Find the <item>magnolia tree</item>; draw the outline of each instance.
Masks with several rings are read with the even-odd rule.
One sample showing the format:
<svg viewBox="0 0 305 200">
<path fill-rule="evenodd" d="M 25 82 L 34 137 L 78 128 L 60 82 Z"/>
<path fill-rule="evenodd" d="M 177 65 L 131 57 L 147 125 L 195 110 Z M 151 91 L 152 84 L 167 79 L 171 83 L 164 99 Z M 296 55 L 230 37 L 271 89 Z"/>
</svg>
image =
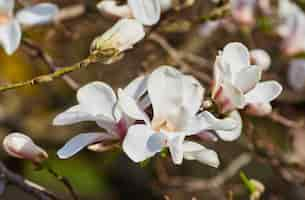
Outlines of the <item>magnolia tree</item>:
<svg viewBox="0 0 305 200">
<path fill-rule="evenodd" d="M 60 78 L 67 83 L 75 94 L 77 103 L 68 105 L 68 110 L 60 106 L 53 120 L 48 120 L 43 126 L 65 126 L 87 121 L 97 124 L 93 132 L 91 128 L 84 129 L 69 139 L 57 152 L 56 162 L 50 162 L 48 152 L 23 133 L 7 131 L 3 141 L 3 150 L 12 157 L 31 161 L 37 170 L 46 170 L 65 186 L 73 199 L 81 199 L 82 195 L 74 187 L 74 183 L 56 171 L 56 163 L 61 159 L 71 159 L 83 149 L 104 153 L 118 150 L 127 157 L 126 163 L 133 162 L 135 167 L 149 165 L 155 165 L 159 185 L 167 188 L 181 187 L 183 191 L 190 192 L 198 190 L 221 191 L 223 200 L 228 193 L 220 189 L 231 177 L 239 176 L 243 191 L 247 192 L 249 199 L 256 200 L 261 199 L 266 187 L 272 189 L 253 175 L 251 180 L 241 169 L 252 160 L 263 161 L 280 175 L 281 179 L 287 183 L 303 185 L 305 179 L 304 150 L 301 136 L 305 134 L 303 123 L 287 118 L 279 112 L 284 107 L 293 106 L 291 102 L 300 104 L 304 101 L 305 75 L 305 16 L 302 9 L 305 5 L 287 0 L 281 0 L 275 3 L 270 1 L 238 0 L 204 2 L 192 0 L 181 1 L 169 0 L 104 0 L 93 5 L 85 2 L 67 7 L 61 7 L 52 3 L 40 3 L 28 1 L 0 0 L 0 43 L 9 61 L 14 53 L 23 51 L 30 56 L 35 55 L 50 68 L 51 72 L 25 81 L 8 83 L 0 85 L 0 92 L 4 93 L 28 86 L 50 84 Z M 72 65 L 60 67 L 54 64 L 53 59 L 38 42 L 30 39 L 26 32 L 38 26 L 49 24 L 47 28 L 60 25 L 65 29 L 65 20 L 76 20 L 93 11 L 101 18 L 114 23 L 106 31 L 92 40 L 88 57 Z M 152 56 L 168 56 L 167 59 L 149 58 L 143 59 L 152 67 L 144 69 L 126 85 L 114 86 L 107 81 L 94 79 L 82 85 L 68 74 L 99 63 L 108 67 L 119 62 L 123 69 L 126 57 L 136 60 L 141 59 L 131 52 L 141 50 L 145 53 L 148 47 Z M 284 127 L 291 132 L 293 149 L 291 154 L 283 154 L 275 149 L 274 145 L 264 141 L 256 135 L 257 129 L 256 124 L 257 120 L 270 121 Z M 8 183 L 14 184 L 37 199 L 63 199 L 60 195 L 26 179 L 9 169 L 1 162 L 0 196 Z M 215 169 L 216 176 L 211 178 L 171 176 L 167 165 L 182 165 L 184 160 L 201 163 Z M 216 150 L 224 142 L 233 146 L 240 145 L 245 153 L 225 164 L 220 161 L 232 159 L 226 154 Z M 218 32 L 243 36 L 230 40 L 217 36 Z M 223 39 L 222 44 L 216 47 L 211 43 L 203 43 L 214 37 Z M 177 37 L 184 35 L 191 35 L 188 40 L 171 39 L 178 44 L 170 45 L 171 34 Z M 215 49 L 213 53 L 205 55 L 200 48 Z M 162 190 L 161 195 L 166 199 L 177 199 Z M 238 192 L 231 189 L 228 199 L 233 199 Z M 186 11 L 200 9 L 189 17 Z M 156 43 L 158 48 L 149 47 L 149 41 Z M 285 198 L 280 196 L 265 196 L 269 199 Z M 256 44 L 260 37 L 264 41 L 263 45 Z M 123 77 L 128 75 L 118 72 L 115 76 Z M 159 46 L 168 55 L 161 55 Z M 202 9 L 202 5 L 207 5 L 209 9 Z M 17 127 L 13 131 L 24 131 Z M 6 116 L 1 116 L 1 120 L 5 121 Z M 280 65 L 285 65 L 285 69 L 280 69 Z M 29 135 L 32 128 L 27 128 Z M 90 69 L 81 73 L 89 73 Z"/>
</svg>

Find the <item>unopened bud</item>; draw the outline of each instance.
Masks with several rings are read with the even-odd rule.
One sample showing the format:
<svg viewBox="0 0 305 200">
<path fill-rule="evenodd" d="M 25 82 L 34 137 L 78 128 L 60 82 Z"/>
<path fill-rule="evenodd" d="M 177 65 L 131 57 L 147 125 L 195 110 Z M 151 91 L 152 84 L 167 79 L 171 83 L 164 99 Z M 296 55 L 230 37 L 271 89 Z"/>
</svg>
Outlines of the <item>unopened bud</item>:
<svg viewBox="0 0 305 200">
<path fill-rule="evenodd" d="M 254 0 L 230 0 L 232 12 L 232 15 L 235 21 L 236 21 L 242 25 L 250 26 L 254 24 L 255 22 L 254 14 L 255 4 L 256 1 Z"/>
<path fill-rule="evenodd" d="M 291 88 L 296 91 L 303 91 L 305 88 L 305 60 L 303 59 L 296 59 L 291 62 L 288 69 L 287 78 L 288 83 Z"/>
<path fill-rule="evenodd" d="M 250 51 L 251 60 L 253 63 L 254 64 L 260 67 L 264 71 L 269 69 L 271 65 L 271 59 L 269 55 L 265 50 L 261 49 L 254 49 Z"/>
<path fill-rule="evenodd" d="M 144 38 L 145 34 L 144 28 L 142 24 L 136 20 L 132 19 L 121 19 L 115 24 L 107 31 L 105 33 L 98 37 L 92 42 L 91 47 L 91 54 L 97 54 L 102 55 L 105 53 L 109 53 L 109 52 L 114 54 L 114 56 L 119 54 L 126 50 L 131 48 L 138 42 Z"/>
<path fill-rule="evenodd" d="M 249 181 L 252 186 L 254 186 L 255 190 L 255 191 L 251 193 L 250 198 L 250 200 L 259 200 L 261 196 L 265 190 L 265 186 L 260 182 L 258 180 L 250 179 L 250 181 Z"/>
<path fill-rule="evenodd" d="M 9 155 L 17 158 L 30 160 L 36 163 L 40 163 L 43 161 L 48 158 L 48 154 L 40 147 L 35 144 L 31 138 L 23 134 L 19 133 L 12 133 L 10 134 L 4 138 L 3 143 L 3 147 L 4 149 Z"/>
</svg>

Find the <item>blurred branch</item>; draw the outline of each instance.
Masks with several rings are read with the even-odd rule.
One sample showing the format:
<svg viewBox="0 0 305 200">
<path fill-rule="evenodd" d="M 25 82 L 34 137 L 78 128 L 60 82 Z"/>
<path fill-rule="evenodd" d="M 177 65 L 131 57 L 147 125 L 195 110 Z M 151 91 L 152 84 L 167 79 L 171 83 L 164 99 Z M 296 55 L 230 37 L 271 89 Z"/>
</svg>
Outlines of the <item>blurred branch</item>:
<svg viewBox="0 0 305 200">
<path fill-rule="evenodd" d="M 63 183 L 63 184 L 68 190 L 73 199 L 74 200 L 79 200 L 79 198 L 77 194 L 69 180 L 65 177 L 60 175 L 51 168 L 49 166 L 47 169 L 50 174 L 52 175 L 58 180 Z"/>
<path fill-rule="evenodd" d="M 161 183 L 167 186 L 172 187 L 180 187 L 185 190 L 191 192 L 195 191 L 210 190 L 220 187 L 228 180 L 238 173 L 240 169 L 251 162 L 252 158 L 250 154 L 248 153 L 243 153 L 235 159 L 221 172 L 216 176 L 208 179 L 204 180 L 200 178 L 188 177 L 170 177 L 168 176 L 164 167 L 160 161 L 157 166 L 157 170 L 161 176 L 159 176 L 159 179 Z"/>
<path fill-rule="evenodd" d="M 0 160 L 0 172 L 8 182 L 14 185 L 15 185 L 21 189 L 25 192 L 33 196 L 39 200 L 63 200 L 63 198 L 59 197 L 55 194 L 54 193 L 49 191 L 43 187 L 26 179 L 25 179 L 21 176 L 13 172 L 6 168 L 6 167 Z"/>
<path fill-rule="evenodd" d="M 172 46 L 169 43 L 165 38 L 160 35 L 156 33 L 151 33 L 148 39 L 149 39 L 160 45 L 169 55 L 173 60 L 175 63 L 181 67 L 181 71 L 188 73 L 190 73 L 197 77 L 206 83 L 210 83 L 212 81 L 211 80 L 210 76 L 203 72 L 199 70 L 194 69 L 194 68 L 183 60 L 183 58 L 184 56 L 177 50 Z"/>
<path fill-rule="evenodd" d="M 23 39 L 22 41 L 25 46 L 32 51 L 24 51 L 31 56 L 34 56 L 39 58 L 40 59 L 54 72 L 60 68 L 55 65 L 54 61 L 49 54 L 48 54 L 41 48 L 37 45 L 32 42 L 31 40 L 27 39 Z M 79 84 L 68 75 L 63 75 L 62 78 L 71 88 L 75 90 L 79 88 Z"/>
<path fill-rule="evenodd" d="M 107 49 L 102 52 L 102 53 L 98 52 L 94 52 L 91 54 L 86 58 L 77 63 L 70 66 L 63 67 L 58 69 L 52 73 L 44 75 L 41 75 L 27 81 L 14 83 L 2 86 L 0 86 L 0 92 L 4 92 L 5 91 L 24 87 L 29 86 L 50 82 L 58 78 L 60 78 L 72 72 L 82 69 L 86 68 L 91 64 L 99 62 L 106 64 L 109 64 L 110 60 L 115 56 L 116 56 L 116 50 L 112 49 Z"/>
<path fill-rule="evenodd" d="M 230 3 L 227 3 L 219 7 L 215 8 L 207 15 L 203 15 L 199 18 L 199 22 L 202 23 L 206 22 L 206 21 L 219 19 L 228 15 L 231 13 Z"/>
<path fill-rule="evenodd" d="M 289 128 L 300 128 L 304 126 L 304 121 L 298 121 L 298 122 L 288 119 L 287 118 L 283 116 L 279 113 L 275 111 L 274 111 L 268 115 L 269 118 L 275 122 L 279 123 L 280 124 Z"/>
</svg>

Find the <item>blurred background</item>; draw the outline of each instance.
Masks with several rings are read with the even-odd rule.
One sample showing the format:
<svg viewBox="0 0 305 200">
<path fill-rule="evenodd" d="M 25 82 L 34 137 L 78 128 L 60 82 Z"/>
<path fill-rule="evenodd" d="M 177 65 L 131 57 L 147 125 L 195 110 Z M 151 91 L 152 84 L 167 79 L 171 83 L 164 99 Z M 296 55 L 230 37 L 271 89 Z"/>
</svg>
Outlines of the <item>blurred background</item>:
<svg viewBox="0 0 305 200">
<path fill-rule="evenodd" d="M 214 59 L 220 49 L 229 42 L 236 41 L 242 42 L 251 49 L 258 48 L 265 49 L 272 57 L 272 66 L 264 75 L 264 79 L 276 79 L 282 83 L 285 91 L 280 98 L 273 103 L 274 109 L 278 115 L 271 117 L 252 117 L 242 114 L 245 125 L 242 137 L 237 141 L 228 143 L 222 142 L 208 144 L 219 153 L 221 161 L 220 169 L 211 168 L 194 161 L 184 161 L 182 166 L 175 166 L 166 158 L 162 159 L 161 171 L 165 169 L 169 176 L 182 176 L 200 178 L 204 180 L 217 175 L 227 167 L 232 161 L 244 152 L 251 152 L 251 144 L 249 144 L 249 134 L 263 147 L 260 152 L 252 152 L 251 162 L 242 168 L 248 177 L 257 179 L 264 184 L 266 189 L 262 199 L 289 199 L 300 200 L 305 199 L 304 177 L 305 173 L 286 167 L 282 169 L 276 165 L 283 157 L 296 160 L 301 163 L 305 161 L 305 127 L 299 124 L 305 117 L 305 90 L 295 91 L 287 83 L 288 65 L 292 58 L 283 55 L 280 50 L 280 39 L 272 31 L 273 27 L 265 16 L 258 14 L 256 23 L 250 32 L 233 23 L 218 28 L 210 34 L 203 33 L 203 23 L 192 24 L 190 21 L 197 16 L 209 14 L 217 5 L 209 1 L 197 0 L 191 7 L 177 11 L 172 11 L 164 15 L 165 20 L 159 24 L 158 34 L 181 53 L 185 52 L 196 55 L 196 61 L 186 60 L 187 65 L 194 67 L 193 71 L 208 89 L 209 85 L 199 74 L 203 73 L 211 77 Z M 56 151 L 70 138 L 76 134 L 99 129 L 94 123 L 80 123 L 75 125 L 60 127 L 52 127 L 52 120 L 58 114 L 76 103 L 75 90 L 71 89 L 63 80 L 59 79 L 50 83 L 8 91 L 0 94 L 0 140 L 9 133 L 16 131 L 25 133 L 32 137 L 35 142 L 47 150 L 50 156 L 50 162 L 55 170 L 69 179 L 82 199 L 118 199 L 155 199 L 168 199 L 177 200 L 206 199 L 211 200 L 228 199 L 231 193 L 235 199 L 248 199 L 248 192 L 243 185 L 238 172 L 219 187 L 211 189 L 186 190 L 183 186 L 168 186 L 160 181 L 160 166 L 155 158 L 143 166 L 134 163 L 118 150 L 102 153 L 92 152 L 85 150 L 68 160 L 59 160 L 56 156 Z M 101 15 L 95 8 L 96 0 L 53 0 L 62 8 L 78 5 L 83 6 L 87 9 L 78 16 L 49 25 L 24 29 L 24 37 L 30 40 L 50 55 L 57 66 L 66 66 L 79 61 L 88 55 L 91 41 L 110 27 L 117 21 Z M 155 40 L 147 39 L 126 54 L 122 60 L 111 65 L 95 64 L 89 67 L 72 73 L 71 77 L 80 85 L 98 80 L 107 82 L 115 88 L 123 87 L 137 75 L 150 71 L 162 64 L 170 64 L 180 68 L 180 64 L 173 60 L 163 48 Z M 1 48 L 0 53 L 0 80 L 1 84 L 30 79 L 38 75 L 51 72 L 48 66 L 24 44 L 13 56 L 7 56 Z M 8 157 L 4 151 L 0 150 L 0 158 L 9 169 L 69 199 L 68 193 L 62 185 L 45 171 L 36 171 L 30 162 Z M 9 185 L 0 198 L 6 200 L 19 199 L 28 200 L 35 199 L 13 185 Z M 269 152 L 278 159 L 273 161 L 269 156 Z M 35 0 L 27 2 L 37 3 L 42 1 Z M 251 128 L 251 133 L 246 133 Z M 17 9 L 22 6 L 18 4 Z"/>
</svg>

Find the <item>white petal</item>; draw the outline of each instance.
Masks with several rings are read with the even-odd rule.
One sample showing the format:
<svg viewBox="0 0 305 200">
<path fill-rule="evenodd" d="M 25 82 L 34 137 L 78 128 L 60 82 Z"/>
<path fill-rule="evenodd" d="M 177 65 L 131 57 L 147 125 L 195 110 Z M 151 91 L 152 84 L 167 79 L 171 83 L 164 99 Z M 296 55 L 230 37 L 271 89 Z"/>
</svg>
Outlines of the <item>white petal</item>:
<svg viewBox="0 0 305 200">
<path fill-rule="evenodd" d="M 14 53 L 19 46 L 21 41 L 21 34 L 22 36 L 21 28 L 19 24 L 16 20 L 12 20 L 5 24 L 0 25 L 0 42 L 4 49 L 7 54 L 10 55 Z"/>
<path fill-rule="evenodd" d="M 152 104 L 154 117 L 155 120 L 168 120 L 169 118 L 173 118 L 178 117 L 179 111 L 183 102 L 182 101 L 183 94 L 181 93 L 182 83 L 182 76 L 183 76 L 180 72 L 173 68 L 169 66 L 161 66 L 161 67 L 152 72 L 148 80 L 148 93 Z"/>
<path fill-rule="evenodd" d="M 64 125 L 68 125 L 84 121 L 95 121 L 95 120 L 94 116 L 93 116 L 88 113 L 82 111 L 80 105 L 76 105 L 59 114 L 55 117 L 53 121 L 53 125 L 60 126 Z"/>
<path fill-rule="evenodd" d="M 236 78 L 233 83 L 233 84 L 243 92 L 245 93 L 254 88 L 261 78 L 262 71 L 260 68 L 260 67 L 254 65 L 247 68 L 243 68 L 239 73 L 238 72 Z"/>
<path fill-rule="evenodd" d="M 118 139 L 110 135 L 109 135 L 106 133 L 88 133 L 84 134 L 80 134 L 70 139 L 57 153 L 58 157 L 62 159 L 66 159 L 71 157 L 73 156 L 81 150 L 91 144 L 92 144 L 106 140 L 113 140 Z"/>
<path fill-rule="evenodd" d="M 162 13 L 163 12 L 167 11 L 172 8 L 173 0 L 159 0 L 161 9 Z"/>
<path fill-rule="evenodd" d="M 270 102 L 279 96 L 282 91 L 282 87 L 278 82 L 274 81 L 266 81 L 264 82 L 258 83 L 255 88 L 251 90 L 245 95 L 246 101 L 246 103 L 268 103 Z"/>
<path fill-rule="evenodd" d="M 119 103 L 118 101 L 120 107 L 123 111 L 126 114 L 130 117 L 137 120 L 143 120 L 148 124 L 150 124 L 149 119 L 145 112 L 138 106 L 137 102 L 124 91 L 120 89 L 118 91 L 119 101 Z"/>
<path fill-rule="evenodd" d="M 235 42 L 233 42 L 226 45 L 223 50 L 222 57 L 222 63 L 225 65 L 229 65 L 230 70 L 233 75 L 233 77 L 240 71 L 244 68 L 248 67 L 250 64 L 250 56 L 247 47 L 246 47 L 241 43 Z"/>
<path fill-rule="evenodd" d="M 140 76 L 138 77 L 132 81 L 124 88 L 124 92 L 129 96 L 137 100 L 139 98 L 147 91 L 147 77 L 143 76 Z"/>
<path fill-rule="evenodd" d="M 130 127 L 129 126 L 128 132 L 123 142 L 123 148 L 124 152 L 128 155 L 129 158 L 135 162 L 140 162 L 145 160 L 151 157 L 158 152 L 152 151 L 149 147 L 148 142 L 151 136 L 156 133 L 147 126 L 145 125 L 135 125 Z"/>
<path fill-rule="evenodd" d="M 145 25 L 151 25 L 155 24 L 159 21 L 161 13 L 161 8 L 159 0 L 148 0 L 150 1 L 144 0 L 128 0 L 128 4 L 130 7 L 135 18 Z"/>
<path fill-rule="evenodd" d="M 260 67 L 264 71 L 269 69 L 271 65 L 271 58 L 267 51 L 266 51 L 263 49 L 254 49 L 250 51 L 251 60 L 253 63 L 254 64 Z M 263 0 L 262 2 L 264 2 Z"/>
<path fill-rule="evenodd" d="M 20 11 L 18 11 L 16 17 L 18 21 L 22 24 L 27 25 L 31 25 L 44 24 L 49 22 L 52 21 L 55 16 L 58 12 L 59 11 L 58 7 L 54 4 L 48 3 L 42 3 L 29 7 L 25 8 Z"/>
<path fill-rule="evenodd" d="M 183 144 L 186 134 L 181 132 L 176 132 L 178 133 L 167 133 L 171 135 L 170 136 L 168 139 L 168 143 L 167 144 L 169 148 L 172 159 L 174 163 L 174 164 L 178 165 L 182 164 L 183 158 Z"/>
<path fill-rule="evenodd" d="M 11 17 L 12 16 L 15 4 L 15 0 L 0 0 L 0 13 L 3 14 L 7 15 Z"/>
<path fill-rule="evenodd" d="M 190 115 L 195 115 L 199 110 L 203 100 L 204 94 L 204 89 L 198 80 L 191 76 L 183 76 L 183 85 L 182 89 L 183 95 L 183 104 L 184 108 L 188 111 Z"/>
<path fill-rule="evenodd" d="M 117 5 L 117 2 L 114 0 L 103 0 L 97 4 L 97 6 L 98 10 L 102 12 L 104 14 L 110 15 L 118 17 L 131 18 L 132 16 L 131 10 L 130 9 L 128 5 L 126 4 L 121 5 Z"/>
<path fill-rule="evenodd" d="M 240 115 L 238 111 L 234 111 L 230 113 L 226 119 L 229 120 L 234 120 L 236 125 L 236 127 L 234 129 L 230 130 L 216 130 L 216 133 L 222 140 L 227 141 L 231 141 L 236 140 L 240 136 L 242 129 L 242 120 Z"/>
<path fill-rule="evenodd" d="M 205 111 L 200 114 L 200 118 L 202 122 L 203 123 L 207 123 L 207 126 L 206 131 L 207 129 L 214 130 L 231 130 L 237 127 L 237 125 L 238 125 L 234 119 L 229 118 L 219 119 L 214 116 L 214 115 L 207 111 Z"/>
<path fill-rule="evenodd" d="M 84 110 L 94 116 L 101 115 L 114 120 L 113 113 L 114 115 L 114 106 L 116 102 L 116 97 L 111 87 L 105 83 L 101 82 L 92 82 L 80 88 L 77 93 L 77 97 L 78 101 L 83 109 Z"/>
<path fill-rule="evenodd" d="M 187 141 L 183 143 L 183 150 L 184 152 L 183 157 L 188 160 L 196 160 L 204 164 L 206 164 L 212 167 L 218 168 L 217 167 L 219 166 L 220 162 L 217 154 L 215 151 L 208 149 L 201 145 L 197 143 L 189 141 Z"/>
</svg>

